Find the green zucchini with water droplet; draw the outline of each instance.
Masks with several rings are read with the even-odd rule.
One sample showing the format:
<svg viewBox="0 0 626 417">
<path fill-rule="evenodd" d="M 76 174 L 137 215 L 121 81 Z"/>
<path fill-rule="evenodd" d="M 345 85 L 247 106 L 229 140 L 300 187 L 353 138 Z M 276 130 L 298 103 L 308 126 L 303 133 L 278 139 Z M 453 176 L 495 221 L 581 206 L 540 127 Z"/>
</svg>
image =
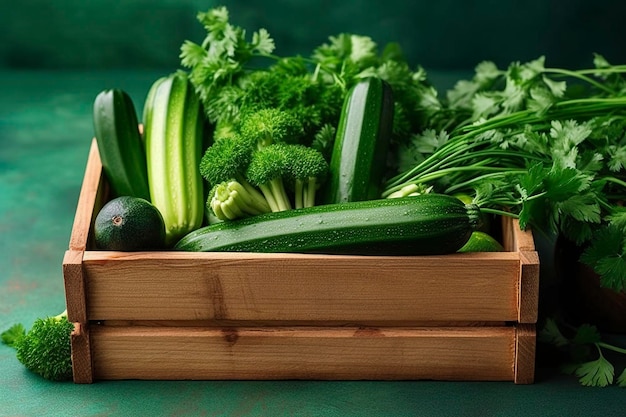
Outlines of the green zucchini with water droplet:
<svg viewBox="0 0 626 417">
<path fill-rule="evenodd" d="M 93 104 L 93 120 L 95 136 L 104 173 L 113 191 L 113 197 L 120 196 L 129 196 L 150 200 L 145 151 L 139 129 L 137 115 L 131 97 L 124 91 L 120 89 L 107 89 L 100 92 L 96 97 Z"/>
<path fill-rule="evenodd" d="M 174 250 L 191 251 L 272 252 L 384 255 L 437 255 L 454 253 L 466 243 L 480 222 L 480 209 L 475 205 L 467 205 L 455 197 L 441 194 L 426 194 L 417 196 L 331 204 L 264 214 L 207 226 L 194 231 L 184 237 L 174 246 Z"/>
<path fill-rule="evenodd" d="M 383 182 L 392 132 L 394 112 L 394 104 L 391 86 L 379 77 L 371 77 L 363 80 L 353 86 L 346 96 L 340 117 L 329 166 L 329 174 L 325 190 L 325 202 L 336 203 L 377 199 L 381 196 Z"/>
</svg>

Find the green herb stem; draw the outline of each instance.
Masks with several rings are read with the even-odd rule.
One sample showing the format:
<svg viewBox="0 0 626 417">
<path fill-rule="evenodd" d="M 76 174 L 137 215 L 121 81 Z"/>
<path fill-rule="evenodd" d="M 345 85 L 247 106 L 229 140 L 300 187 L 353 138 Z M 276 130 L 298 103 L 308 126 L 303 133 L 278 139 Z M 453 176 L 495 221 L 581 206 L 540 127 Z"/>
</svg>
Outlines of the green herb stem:
<svg viewBox="0 0 626 417">
<path fill-rule="evenodd" d="M 626 354 L 626 348 L 622 348 L 605 342 L 597 342 L 594 344 L 600 348 L 606 349 L 618 353 L 622 354 Z"/>
<path fill-rule="evenodd" d="M 509 211 L 496 209 L 491 207 L 481 206 L 480 207 L 480 211 L 484 213 L 511 217 L 518 220 L 519 216 L 518 214 Z"/>
<path fill-rule="evenodd" d="M 502 167 L 484 166 L 474 166 L 461 166 L 446 168 L 425 175 L 421 175 L 414 183 L 416 184 L 430 181 L 439 178 L 452 173 L 463 172 L 493 172 L 502 173 Z"/>
<path fill-rule="evenodd" d="M 565 69 L 555 68 L 548 68 L 544 69 L 544 73 L 550 73 L 559 74 L 579 79 L 588 83 L 594 86 L 599 89 L 604 91 L 610 94 L 615 94 L 615 91 L 614 91 L 605 85 L 597 81 L 592 78 L 588 77 L 583 73 L 578 71 L 574 71 Z"/>
<path fill-rule="evenodd" d="M 626 182 L 617 178 L 610 176 L 605 176 L 607 177 L 603 177 L 602 180 L 608 181 L 626 188 Z"/>
<path fill-rule="evenodd" d="M 453 186 L 448 187 L 445 191 L 445 193 L 453 193 L 466 188 L 471 187 L 472 184 L 477 183 L 483 181 L 487 179 L 493 179 L 507 175 L 513 175 L 518 174 L 522 175 L 527 173 L 527 169 L 511 169 L 509 170 L 501 170 L 473 177 L 466 181 L 454 184 Z"/>
</svg>

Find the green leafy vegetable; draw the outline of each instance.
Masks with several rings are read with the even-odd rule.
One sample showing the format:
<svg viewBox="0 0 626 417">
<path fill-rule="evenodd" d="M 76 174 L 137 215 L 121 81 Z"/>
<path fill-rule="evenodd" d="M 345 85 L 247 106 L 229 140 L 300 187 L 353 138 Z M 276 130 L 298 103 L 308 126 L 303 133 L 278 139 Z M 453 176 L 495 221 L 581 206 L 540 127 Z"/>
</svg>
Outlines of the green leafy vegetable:
<svg viewBox="0 0 626 417">
<path fill-rule="evenodd" d="M 289 164 L 286 177 L 287 185 L 294 195 L 294 208 L 313 207 L 316 203 L 316 195 L 318 190 L 326 179 L 329 173 L 329 165 L 323 154 L 319 151 L 313 148 L 300 145 L 291 145 L 282 147 L 288 159 L 295 162 Z"/>
<path fill-rule="evenodd" d="M 2 342 L 16 349 L 17 359 L 28 369 L 46 379 L 56 381 L 69 380 L 72 376 L 72 370 L 70 336 L 75 326 L 67 318 L 67 313 L 63 311 L 60 315 L 36 319 L 30 330 L 26 331 L 22 324 L 17 324 L 2 333 Z"/>
<path fill-rule="evenodd" d="M 288 210 L 292 208 L 285 186 L 284 179 L 288 176 L 290 163 L 291 162 L 281 143 L 274 143 L 263 147 L 254 153 L 246 174 L 250 183 L 261 189 L 270 206 L 273 211 L 279 211 Z"/>
<path fill-rule="evenodd" d="M 255 30 L 249 38 L 244 29 L 232 24 L 226 7 L 218 7 L 197 15 L 206 32 L 206 38 L 199 44 L 188 40 L 183 43 L 180 56 L 182 66 L 190 70 L 190 79 L 202 100 L 209 121 L 220 126 L 236 123 L 250 113 L 267 107 L 290 111 L 303 125 L 306 140 L 302 143 L 310 145 L 315 141 L 317 150 L 329 149 L 328 126 L 336 126 L 346 92 L 360 80 L 372 76 L 378 76 L 388 82 L 394 90 L 396 113 L 394 120 L 394 137 L 397 143 L 407 140 L 412 132 L 418 129 L 438 113 L 441 107 L 436 91 L 429 83 L 422 67 L 411 69 L 398 44 L 390 43 L 380 50 L 378 44 L 368 36 L 346 33 L 330 36 L 326 42 L 313 49 L 309 56 L 278 56 L 274 54 L 275 43 L 266 29 Z"/>
<path fill-rule="evenodd" d="M 525 63 L 514 62 L 504 71 L 489 62 L 479 64 L 472 79 L 458 82 L 447 94 L 447 101 L 432 120 L 420 130 L 413 132 L 409 141 L 403 143 L 396 161 L 397 173 L 386 182 L 383 197 L 393 196 L 410 185 L 420 185 L 441 193 L 461 193 L 475 196 L 474 202 L 486 211 L 519 217 L 521 227 L 551 234 L 561 234 L 587 250 L 582 259 L 600 275 L 602 286 L 619 291 L 626 288 L 626 245 L 623 237 L 626 228 L 618 227 L 609 221 L 623 211 L 621 206 L 626 199 L 626 171 L 624 167 L 626 152 L 626 80 L 626 66 L 613 66 L 596 54 L 593 68 L 573 70 L 546 67 L 544 57 Z M 445 125 L 439 122 L 447 117 Z"/>
<path fill-rule="evenodd" d="M 580 364 L 575 371 L 576 376 L 578 376 L 582 385 L 589 386 L 596 386 L 603 387 L 613 383 L 614 375 L 614 368 L 612 364 L 604 358 L 600 349 L 597 350 L 599 355 L 598 359 Z"/>
<path fill-rule="evenodd" d="M 604 278 L 603 285 L 618 292 L 626 291 L 626 258 L 623 253 L 626 253 L 626 228 L 617 226 L 613 223 L 609 223 L 597 231 L 594 235 L 589 246 L 586 249 L 581 256 L 581 261 L 593 267 L 594 271 Z"/>
<path fill-rule="evenodd" d="M 257 195 L 252 193 L 244 186 L 235 180 L 230 180 L 218 184 L 210 191 L 207 205 L 220 220 L 233 220 L 238 218 L 266 213 L 272 211 L 266 200 Z"/>
<path fill-rule="evenodd" d="M 538 336 L 539 341 L 552 345 L 567 353 L 572 361 L 563 366 L 563 371 L 577 376 L 581 385 L 603 387 L 611 385 L 615 382 L 619 387 L 626 388 L 626 369 L 623 370 L 615 381 L 615 367 L 605 356 L 605 350 L 626 355 L 626 349 L 604 342 L 601 335 L 595 326 L 583 324 L 576 328 L 563 323 L 560 326 L 554 318 L 548 318 Z M 569 337 L 564 336 L 561 326 L 573 335 Z M 592 349 L 584 349 L 589 347 Z"/>
</svg>

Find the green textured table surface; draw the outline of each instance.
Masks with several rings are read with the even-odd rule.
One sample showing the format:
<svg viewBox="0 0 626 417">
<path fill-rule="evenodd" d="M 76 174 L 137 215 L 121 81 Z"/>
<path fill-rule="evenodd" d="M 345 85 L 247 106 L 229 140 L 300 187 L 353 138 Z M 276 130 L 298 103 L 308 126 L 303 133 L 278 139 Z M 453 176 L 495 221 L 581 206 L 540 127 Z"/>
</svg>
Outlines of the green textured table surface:
<svg viewBox="0 0 626 417">
<path fill-rule="evenodd" d="M 374 381 L 341 382 L 305 381 L 103 381 L 88 385 L 48 382 L 25 370 L 16 359 L 13 349 L 0 344 L 0 416 L 335 416 L 600 416 L 609 417 L 626 415 L 626 391 L 618 388 L 587 388 L 579 386 L 576 380 L 548 367 L 539 367 L 534 385 L 516 385 L 510 382 L 451 382 L 417 381 L 390 382 Z M 109 72 L 105 73 L 39 72 L 0 72 L 0 332 L 18 321 L 28 326 L 37 318 L 62 312 L 65 303 L 61 265 L 68 241 L 92 134 L 91 107 L 95 95 L 104 88 L 119 87 L 128 91 L 136 103 L 142 103 L 149 86 L 162 72 Z M 453 78 L 433 75 L 434 80 L 445 84 Z"/>
</svg>

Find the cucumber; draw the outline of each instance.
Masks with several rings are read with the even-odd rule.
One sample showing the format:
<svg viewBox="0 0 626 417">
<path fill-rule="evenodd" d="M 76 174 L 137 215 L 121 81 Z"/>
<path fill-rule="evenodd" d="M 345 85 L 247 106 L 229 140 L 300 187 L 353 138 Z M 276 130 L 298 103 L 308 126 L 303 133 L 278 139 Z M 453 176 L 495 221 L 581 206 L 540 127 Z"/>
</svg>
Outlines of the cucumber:
<svg viewBox="0 0 626 417">
<path fill-rule="evenodd" d="M 148 181 L 151 201 L 159 210 L 163 217 L 166 233 L 166 245 L 171 245 L 184 235 L 201 226 L 204 218 L 204 184 L 198 168 L 204 149 L 204 115 L 197 95 L 188 79 L 186 73 L 180 71 L 156 80 L 148 92 L 144 108 L 144 138 L 146 150 Z"/>
<path fill-rule="evenodd" d="M 362 80 L 353 87 L 346 96 L 340 117 L 336 136 L 330 160 L 329 175 L 327 182 L 326 203 L 335 203 L 379 199 L 381 195 L 383 182 L 392 132 L 394 109 L 392 90 L 388 83 L 376 76 Z"/>
<path fill-rule="evenodd" d="M 285 252 L 378 255 L 436 255 L 456 252 L 468 241 L 480 218 L 480 209 L 475 205 L 467 205 L 454 197 L 441 194 L 425 194 L 417 196 L 331 204 L 264 214 L 238 220 L 206 226 L 190 233 L 184 237 L 174 246 L 174 250 L 187 251 L 210 251 Z"/>
<path fill-rule="evenodd" d="M 137 114 L 131 98 L 125 91 L 118 89 L 107 89 L 100 92 L 96 97 L 93 104 L 93 120 L 95 136 L 104 172 L 113 193 L 113 197 L 122 196 L 128 196 L 146 199 L 150 199 L 145 151 L 139 130 Z"/>
</svg>

